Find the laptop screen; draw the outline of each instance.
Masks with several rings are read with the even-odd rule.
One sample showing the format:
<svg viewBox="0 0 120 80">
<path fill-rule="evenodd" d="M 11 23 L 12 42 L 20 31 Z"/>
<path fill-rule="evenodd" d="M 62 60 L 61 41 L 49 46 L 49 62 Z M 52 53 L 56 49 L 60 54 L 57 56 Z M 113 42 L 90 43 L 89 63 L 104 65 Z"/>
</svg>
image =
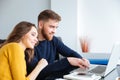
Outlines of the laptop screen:
<svg viewBox="0 0 120 80">
<path fill-rule="evenodd" d="M 115 43 L 113 46 L 111 53 L 111 56 L 110 56 L 108 64 L 104 75 L 105 76 L 111 72 L 111 71 L 115 69 L 116 66 L 120 56 L 120 43 Z"/>
</svg>

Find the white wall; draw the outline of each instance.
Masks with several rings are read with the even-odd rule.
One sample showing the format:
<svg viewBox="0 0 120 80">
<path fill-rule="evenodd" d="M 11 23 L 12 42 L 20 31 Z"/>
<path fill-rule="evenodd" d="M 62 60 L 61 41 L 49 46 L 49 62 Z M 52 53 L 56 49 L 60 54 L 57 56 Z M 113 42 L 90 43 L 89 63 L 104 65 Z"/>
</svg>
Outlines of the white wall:
<svg viewBox="0 0 120 80">
<path fill-rule="evenodd" d="M 19 21 L 26 20 L 35 23 L 37 26 L 37 17 L 39 13 L 40 12 L 45 9 L 50 9 L 50 8 L 60 14 L 62 18 L 62 20 L 57 31 L 57 36 L 61 36 L 65 44 L 69 46 L 71 48 L 75 50 L 80 51 L 79 44 L 81 43 L 77 42 L 80 40 L 78 38 L 82 36 L 88 36 L 91 42 L 90 47 L 90 52 L 95 53 L 108 53 L 111 51 L 113 43 L 120 40 L 119 33 L 120 35 L 120 4 L 119 6 L 120 2 L 119 0 L 50 0 L 52 1 L 48 0 L 1 0 L 0 3 L 0 39 L 2 39 L 6 38 L 9 33 L 10 33 L 12 29 Z"/>
<path fill-rule="evenodd" d="M 76 28 L 77 24 L 77 0 L 51 0 L 51 9 L 55 11 L 56 12 L 61 16 L 62 20 L 59 25 L 56 35 L 59 36 L 61 36 L 64 43 L 71 48 L 75 50 L 77 50 L 77 45 L 76 47 L 77 43 L 77 26 Z"/>
<path fill-rule="evenodd" d="M 79 21 L 78 19 L 79 24 L 78 29 L 79 27 L 79 34 L 80 38 L 82 36 L 88 36 L 88 37 L 90 40 L 90 52 L 97 53 L 95 52 L 104 53 L 110 53 L 112 48 L 112 45 L 117 41 L 119 41 L 120 43 L 120 35 L 119 37 L 120 31 L 120 1 L 118 0 L 78 0 L 79 2 L 77 3 L 79 3 L 78 7 L 79 17 Z"/>
<path fill-rule="evenodd" d="M 110 53 L 112 49 L 113 44 L 117 41 L 120 41 L 120 36 L 119 38 L 120 30 L 120 22 L 119 24 L 120 18 L 120 1 L 118 0 L 58 0 L 51 0 L 51 9 L 55 10 L 55 11 L 61 15 L 62 19 L 61 23 L 60 21 L 60 26 L 58 29 L 58 33 L 56 34 L 62 36 L 63 40 L 67 45 L 75 50 L 80 51 L 80 46 L 79 37 L 87 36 L 90 41 L 90 52 L 93 53 Z"/>
<path fill-rule="evenodd" d="M 0 39 L 5 39 L 11 31 L 15 25 L 19 22 L 24 20 L 32 22 L 36 24 L 37 27 L 37 17 L 40 12 L 45 9 L 50 9 L 50 0 L 0 0 Z"/>
</svg>

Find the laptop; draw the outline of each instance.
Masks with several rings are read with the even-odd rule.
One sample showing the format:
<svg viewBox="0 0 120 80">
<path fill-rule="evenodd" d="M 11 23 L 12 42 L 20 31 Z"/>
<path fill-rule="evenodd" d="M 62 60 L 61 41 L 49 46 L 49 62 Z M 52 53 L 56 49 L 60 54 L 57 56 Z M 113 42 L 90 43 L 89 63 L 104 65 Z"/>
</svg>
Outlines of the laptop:
<svg viewBox="0 0 120 80">
<path fill-rule="evenodd" d="M 82 78 L 84 74 L 85 77 L 89 75 L 89 77 L 94 75 L 99 76 L 101 77 L 99 78 L 103 77 L 102 78 L 106 76 L 113 71 L 116 67 L 118 61 L 120 57 L 120 43 L 115 43 L 113 46 L 112 50 L 111 55 L 110 57 L 107 65 L 95 65 L 91 64 L 89 69 L 85 70 L 79 68 L 72 71 L 71 72 L 70 74 L 73 74 L 74 74 L 73 78 L 70 76 L 72 75 L 69 75 L 69 74 L 64 76 L 64 78 L 66 78 L 70 79 L 71 77 L 71 79 L 75 79 L 80 78 L 82 74 Z"/>
</svg>

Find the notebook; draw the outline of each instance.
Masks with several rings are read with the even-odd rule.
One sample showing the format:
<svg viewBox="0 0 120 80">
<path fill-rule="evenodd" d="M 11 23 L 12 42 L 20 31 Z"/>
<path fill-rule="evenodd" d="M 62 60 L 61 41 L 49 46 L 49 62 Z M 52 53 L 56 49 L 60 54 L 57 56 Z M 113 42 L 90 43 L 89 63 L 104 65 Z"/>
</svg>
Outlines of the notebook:
<svg viewBox="0 0 120 80">
<path fill-rule="evenodd" d="M 82 78 L 84 78 L 88 77 L 89 79 L 94 80 L 93 77 L 93 76 L 97 78 L 100 77 L 98 78 L 103 77 L 104 77 L 108 75 L 108 74 L 114 70 L 120 57 L 120 43 L 115 43 L 113 46 L 111 53 L 111 56 L 110 56 L 108 64 L 106 66 L 104 65 L 93 65 L 91 64 L 89 69 L 85 70 L 79 68 L 72 71 L 71 72 L 70 74 L 64 76 L 64 78 L 69 79 L 76 79 L 77 80 L 77 78 L 81 80 L 87 80 Z M 89 74 L 89 78 L 88 76 Z M 80 79 L 81 77 L 82 79 Z"/>
</svg>

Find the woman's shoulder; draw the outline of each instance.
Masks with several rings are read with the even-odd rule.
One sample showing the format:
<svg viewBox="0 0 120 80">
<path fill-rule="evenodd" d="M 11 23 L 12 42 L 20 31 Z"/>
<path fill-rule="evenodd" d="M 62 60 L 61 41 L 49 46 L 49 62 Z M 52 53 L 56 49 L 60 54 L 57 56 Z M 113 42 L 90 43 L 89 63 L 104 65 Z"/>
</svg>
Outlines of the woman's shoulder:
<svg viewBox="0 0 120 80">
<path fill-rule="evenodd" d="M 3 46 L 0 50 L 0 52 L 5 54 L 6 56 L 9 55 L 21 55 L 19 54 L 15 54 L 18 53 L 24 53 L 24 50 L 20 47 L 19 43 L 10 42 L 12 43 L 8 43 Z"/>
<path fill-rule="evenodd" d="M 20 45 L 19 44 L 15 42 L 10 42 L 12 43 L 8 43 L 1 48 L 6 48 L 4 49 L 8 48 L 11 49 L 14 48 L 12 49 L 16 48 L 14 49 L 20 48 Z"/>
<path fill-rule="evenodd" d="M 8 43 L 5 45 L 3 46 L 17 46 L 15 47 L 19 46 L 19 44 L 15 42 L 10 42 L 12 43 Z"/>
</svg>

